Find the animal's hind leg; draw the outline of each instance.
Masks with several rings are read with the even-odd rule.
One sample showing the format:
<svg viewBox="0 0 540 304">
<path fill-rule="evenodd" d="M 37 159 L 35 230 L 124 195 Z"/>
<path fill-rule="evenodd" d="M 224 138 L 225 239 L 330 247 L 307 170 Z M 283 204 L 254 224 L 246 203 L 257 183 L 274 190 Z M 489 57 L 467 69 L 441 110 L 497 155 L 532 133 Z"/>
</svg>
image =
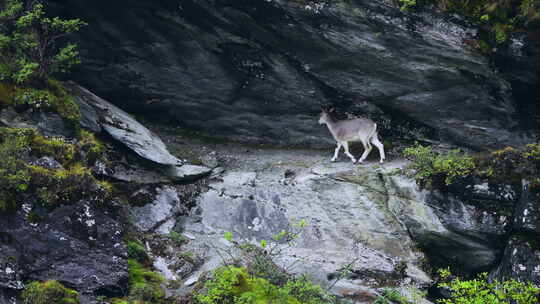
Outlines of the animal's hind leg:
<svg viewBox="0 0 540 304">
<path fill-rule="evenodd" d="M 377 133 L 371 140 L 372 143 L 376 146 L 379 151 L 380 159 L 380 163 L 384 163 L 383 162 L 385 159 L 385 155 L 384 146 L 380 141 L 378 138 Z"/>
<path fill-rule="evenodd" d="M 350 158 L 353 163 L 357 162 L 356 161 L 355 157 L 349 152 L 348 142 L 343 142 L 344 150 L 346 155 Z"/>
<path fill-rule="evenodd" d="M 331 162 L 335 162 L 338 156 L 340 148 L 341 148 L 342 144 L 341 142 L 337 142 L 337 146 L 334 153 L 333 157 L 331 158 Z"/>
<path fill-rule="evenodd" d="M 372 147 L 369 141 L 362 141 L 362 143 L 364 147 L 364 151 L 360 159 L 359 160 L 360 163 L 364 161 L 367 156 L 368 156 L 372 149 Z"/>
</svg>

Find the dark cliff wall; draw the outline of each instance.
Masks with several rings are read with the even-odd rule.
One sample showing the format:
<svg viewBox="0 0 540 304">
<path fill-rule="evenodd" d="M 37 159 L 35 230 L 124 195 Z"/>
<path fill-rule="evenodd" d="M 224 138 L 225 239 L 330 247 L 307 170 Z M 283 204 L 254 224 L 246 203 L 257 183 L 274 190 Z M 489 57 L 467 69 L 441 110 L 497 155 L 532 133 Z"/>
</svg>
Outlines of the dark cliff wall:
<svg viewBox="0 0 540 304">
<path fill-rule="evenodd" d="M 50 2 L 57 12 L 86 20 L 90 25 L 81 32 L 79 42 L 83 50 L 84 63 L 70 76 L 121 107 L 138 115 L 208 134 L 241 141 L 288 145 L 320 146 L 332 143 L 327 130 L 316 123 L 316 116 L 321 105 L 332 105 L 341 110 L 376 118 L 386 137 L 402 138 L 406 136 L 417 138 L 427 136 L 463 146 L 480 149 L 523 143 L 529 140 L 522 137 L 508 83 L 489 66 L 489 61 L 466 43 L 475 32 L 454 18 L 434 12 L 417 13 L 413 16 L 405 14 L 389 1 L 333 1 L 329 4 L 308 1 L 226 0 L 140 1 L 69 1 L 55 0 Z"/>
</svg>

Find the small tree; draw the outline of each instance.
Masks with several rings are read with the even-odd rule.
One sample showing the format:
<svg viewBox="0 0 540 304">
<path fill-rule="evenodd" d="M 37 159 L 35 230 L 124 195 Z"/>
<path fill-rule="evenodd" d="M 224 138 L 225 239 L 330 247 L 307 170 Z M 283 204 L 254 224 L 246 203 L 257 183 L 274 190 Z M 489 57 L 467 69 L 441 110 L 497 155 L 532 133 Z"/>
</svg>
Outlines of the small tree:
<svg viewBox="0 0 540 304">
<path fill-rule="evenodd" d="M 43 4 L 34 0 L 25 1 L 19 0 L 7 0 L 2 7 L 0 3 L 0 80 L 12 81 L 20 84 L 35 81 L 39 82 L 45 80 L 51 74 L 57 72 L 67 72 L 71 66 L 80 62 L 76 44 L 70 43 L 61 43 L 61 38 L 79 30 L 86 23 L 78 19 L 64 20 L 57 17 L 46 17 Z"/>
</svg>

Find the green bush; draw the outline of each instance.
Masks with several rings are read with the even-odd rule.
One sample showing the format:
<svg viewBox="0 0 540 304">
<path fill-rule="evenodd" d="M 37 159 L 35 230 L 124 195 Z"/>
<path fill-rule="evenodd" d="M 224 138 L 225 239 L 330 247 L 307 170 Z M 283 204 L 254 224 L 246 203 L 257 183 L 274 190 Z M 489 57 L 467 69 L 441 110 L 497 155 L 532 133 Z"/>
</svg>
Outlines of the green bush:
<svg viewBox="0 0 540 304">
<path fill-rule="evenodd" d="M 165 297 L 165 293 L 160 284 L 164 282 L 164 279 L 158 274 L 149 270 L 137 261 L 134 259 L 128 259 L 130 289 L 129 298 L 130 303 L 155 304 L 163 303 Z"/>
<path fill-rule="evenodd" d="M 413 161 L 406 169 L 407 174 L 416 180 L 421 187 L 440 186 L 449 185 L 453 183 L 456 179 L 468 176 L 472 173 L 476 166 L 473 158 L 467 154 L 458 149 L 452 150 L 445 154 L 433 151 L 430 146 L 415 145 L 417 146 L 406 148 L 403 155 Z"/>
<path fill-rule="evenodd" d="M 279 286 L 269 283 L 267 280 L 250 275 L 246 269 L 241 267 L 225 266 L 214 271 L 213 278 L 205 282 L 203 291 L 196 295 L 197 302 L 204 304 L 219 304 L 223 303 L 238 304 L 276 303 L 291 304 L 321 304 L 332 303 L 334 299 L 318 286 L 314 285 L 304 278 L 289 281 L 283 286 Z"/>
<path fill-rule="evenodd" d="M 25 195 L 37 197 L 45 207 L 54 207 L 60 204 L 68 204 L 75 203 L 86 196 L 97 202 L 103 202 L 110 197 L 112 186 L 106 182 L 99 181 L 92 175 L 91 170 L 77 161 L 77 146 L 59 137 L 47 138 L 32 129 L 0 128 L 0 158 L 4 161 L 0 162 L 0 182 L 2 186 L 0 190 L 0 211 L 5 211 L 17 209 L 20 201 L 24 200 Z M 27 162 L 31 156 L 36 157 L 49 156 L 60 162 L 63 167 L 56 169 L 51 169 L 35 165 L 31 165 Z"/>
<path fill-rule="evenodd" d="M 24 155 L 29 151 L 25 137 L 17 134 L 3 134 L 0 132 L 0 183 L 2 186 L 0 189 L 0 211 L 14 210 L 18 205 L 18 196 L 28 190 L 31 177 L 24 161 Z"/>
<path fill-rule="evenodd" d="M 57 281 L 51 280 L 52 281 L 38 282 L 33 282 L 27 285 L 21 296 L 24 304 L 78 304 L 78 293 L 71 289 L 65 287 Z"/>
<path fill-rule="evenodd" d="M 64 37 L 79 30 L 85 23 L 79 19 L 63 20 L 58 17 L 51 18 L 46 16 L 43 4 L 37 1 L 6 0 L 0 4 L 0 80 L 5 80 L 17 83 L 43 82 L 54 72 L 67 72 L 72 65 L 79 63 L 77 45 L 70 43 L 61 43 Z"/>
<path fill-rule="evenodd" d="M 439 287 L 446 288 L 450 291 L 451 295 L 450 299 L 444 299 L 438 300 L 439 303 L 446 304 L 535 304 L 540 302 L 540 288 L 536 287 L 531 283 L 525 283 L 517 281 L 513 279 L 502 282 L 494 280 L 490 283 L 487 279 L 487 274 L 483 273 L 476 278 L 471 280 L 462 280 L 458 278 L 454 278 L 448 282 L 439 283 Z M 443 276 L 444 279 L 449 276 Z"/>
</svg>

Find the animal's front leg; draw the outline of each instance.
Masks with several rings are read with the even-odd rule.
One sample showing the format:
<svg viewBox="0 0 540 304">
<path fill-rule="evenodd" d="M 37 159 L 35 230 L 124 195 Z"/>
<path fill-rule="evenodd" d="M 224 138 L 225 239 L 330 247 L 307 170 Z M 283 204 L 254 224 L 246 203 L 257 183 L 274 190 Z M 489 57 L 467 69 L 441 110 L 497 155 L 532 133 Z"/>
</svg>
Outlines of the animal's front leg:
<svg viewBox="0 0 540 304">
<path fill-rule="evenodd" d="M 331 157 L 331 162 L 335 162 L 337 160 L 338 154 L 342 144 L 339 142 L 338 142 L 336 147 L 335 152 L 332 158 Z"/>
</svg>

